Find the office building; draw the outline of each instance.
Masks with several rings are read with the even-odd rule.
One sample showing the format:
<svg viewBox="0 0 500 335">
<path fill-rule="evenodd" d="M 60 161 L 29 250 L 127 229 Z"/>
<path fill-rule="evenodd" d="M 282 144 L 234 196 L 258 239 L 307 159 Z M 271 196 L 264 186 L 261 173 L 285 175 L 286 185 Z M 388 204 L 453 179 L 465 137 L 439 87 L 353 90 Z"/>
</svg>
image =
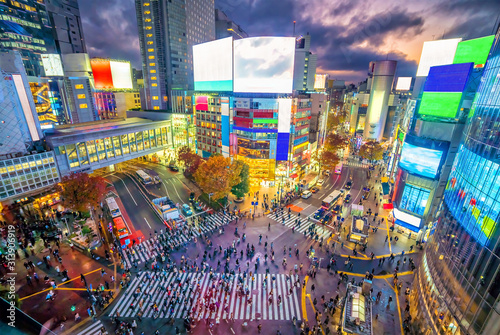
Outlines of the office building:
<svg viewBox="0 0 500 335">
<path fill-rule="evenodd" d="M 192 46 L 199 43 L 215 40 L 215 15 L 214 0 L 174 0 L 170 1 L 164 0 L 159 1 L 153 0 L 135 0 L 142 62 L 145 92 L 143 110 L 166 110 L 171 107 L 170 98 L 172 90 L 188 90 L 193 89 L 193 63 Z"/>
<path fill-rule="evenodd" d="M 233 39 L 237 39 L 244 38 L 248 37 L 248 34 L 237 24 L 228 17 L 223 11 L 219 9 L 215 9 L 215 21 L 216 39 L 220 39 L 228 37 L 233 37 Z"/>
<path fill-rule="evenodd" d="M 308 32 L 305 36 L 297 36 L 296 41 L 295 60 L 294 67 L 293 86 L 293 90 L 298 91 L 313 91 L 314 89 L 317 60 L 317 55 L 312 53 L 310 50 L 311 37 Z"/>
<path fill-rule="evenodd" d="M 21 56 L 17 51 L 0 51 L 0 94 L 2 98 L 0 102 L 0 201 L 28 195 L 36 192 L 59 181 L 59 175 L 52 152 L 47 152 L 43 146 L 42 137 L 43 136 L 38 119 L 34 100 Z"/>
<path fill-rule="evenodd" d="M 500 311 L 498 307 L 500 303 L 500 205 L 499 201 L 500 185 L 498 181 L 500 172 L 498 157 L 500 146 L 500 93 L 498 85 L 500 74 L 500 35 L 497 31 L 496 39 L 488 58 L 490 41 L 478 39 L 459 43 L 454 60 L 474 65 L 475 70 L 482 67 L 488 57 L 475 99 L 466 115 L 467 121 L 463 131 L 463 137 L 446 183 L 443 202 L 428 232 L 429 238 L 425 252 L 413 282 L 412 307 L 412 315 L 418 330 L 438 334 L 445 332 L 456 334 L 500 334 Z"/>
<path fill-rule="evenodd" d="M 49 19 L 50 25 L 53 31 L 57 53 L 61 54 L 82 53 L 87 53 L 79 9 L 78 0 L 45 0 L 46 11 Z"/>
</svg>

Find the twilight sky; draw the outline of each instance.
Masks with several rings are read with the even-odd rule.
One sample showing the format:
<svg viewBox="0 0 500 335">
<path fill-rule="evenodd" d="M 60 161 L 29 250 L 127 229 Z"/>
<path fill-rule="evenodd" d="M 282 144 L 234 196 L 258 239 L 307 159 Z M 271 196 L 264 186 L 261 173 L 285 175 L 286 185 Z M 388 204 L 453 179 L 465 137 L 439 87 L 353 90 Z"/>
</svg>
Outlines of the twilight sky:
<svg viewBox="0 0 500 335">
<path fill-rule="evenodd" d="M 462 37 L 464 39 L 476 38 L 494 33 L 499 20 L 500 10 L 500 0 L 426 0 L 412 1 L 388 0 L 215 0 L 215 6 L 223 11 L 252 36 L 291 36 L 293 32 L 293 21 L 296 20 L 296 34 L 311 34 L 312 52 L 318 54 L 318 66 L 317 73 L 328 73 L 331 78 L 357 83 L 365 78 L 369 62 L 373 60 L 394 59 L 398 61 L 397 76 L 415 76 L 423 41 L 444 38 Z M 128 60 L 137 68 L 141 67 L 134 0 L 80 0 L 79 2 L 87 48 L 91 57 L 105 57 Z"/>
</svg>

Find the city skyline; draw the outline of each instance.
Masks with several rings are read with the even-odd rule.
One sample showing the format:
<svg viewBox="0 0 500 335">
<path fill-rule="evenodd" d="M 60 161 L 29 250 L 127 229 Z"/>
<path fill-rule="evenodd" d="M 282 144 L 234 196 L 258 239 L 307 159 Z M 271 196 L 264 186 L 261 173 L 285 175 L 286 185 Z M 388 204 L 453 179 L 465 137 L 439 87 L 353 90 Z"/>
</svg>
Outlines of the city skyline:
<svg viewBox="0 0 500 335">
<path fill-rule="evenodd" d="M 460 37 L 464 39 L 472 39 L 493 33 L 498 25 L 498 14 L 500 10 L 500 4 L 493 0 L 479 2 L 469 1 L 422 1 L 405 8 L 400 7 L 395 1 L 357 1 L 356 7 L 350 2 L 338 1 L 335 5 L 319 0 L 314 5 L 309 6 L 294 0 L 260 2 L 245 0 L 228 1 L 218 0 L 214 4 L 248 32 L 250 36 L 293 36 L 293 21 L 296 20 L 296 35 L 311 33 L 311 51 L 319 56 L 317 73 L 328 73 L 333 78 L 345 80 L 356 84 L 366 78 L 367 64 L 371 61 L 393 59 L 399 61 L 396 76 L 415 76 L 423 42 L 427 40 Z M 141 68 L 137 25 L 133 0 L 120 1 L 110 0 L 107 8 L 100 8 L 101 3 L 95 0 L 88 0 L 81 9 L 83 26 L 90 57 L 104 57 L 117 58 L 131 61 L 134 68 Z"/>
</svg>

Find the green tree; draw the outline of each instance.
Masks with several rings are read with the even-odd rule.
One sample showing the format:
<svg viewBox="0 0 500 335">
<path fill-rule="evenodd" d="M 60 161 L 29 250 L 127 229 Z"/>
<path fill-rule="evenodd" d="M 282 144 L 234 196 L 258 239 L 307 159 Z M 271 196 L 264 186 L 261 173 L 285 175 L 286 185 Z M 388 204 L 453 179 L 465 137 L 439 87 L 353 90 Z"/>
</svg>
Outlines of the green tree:
<svg viewBox="0 0 500 335">
<path fill-rule="evenodd" d="M 231 193 L 237 197 L 240 198 L 244 197 L 244 195 L 248 193 L 250 189 L 249 178 L 249 168 L 248 164 L 247 164 L 242 161 L 236 160 L 235 163 L 236 165 L 241 166 L 240 179 L 241 181 L 232 188 Z"/>
<path fill-rule="evenodd" d="M 335 153 L 339 150 L 345 148 L 349 143 L 349 142 L 346 137 L 343 136 L 339 134 L 333 133 L 329 133 L 326 138 L 324 146 L 327 151 L 331 151 Z"/>
<path fill-rule="evenodd" d="M 195 181 L 204 192 L 208 194 L 212 194 L 211 199 L 216 200 L 221 199 L 230 193 L 233 187 L 241 182 L 240 177 L 242 166 L 237 164 L 236 162 L 231 162 L 231 158 L 226 158 L 220 155 L 212 156 L 201 164 L 194 174 Z"/>
<path fill-rule="evenodd" d="M 320 174 L 323 167 L 327 170 L 331 170 L 340 163 L 340 159 L 336 153 L 331 151 L 325 150 L 322 151 L 318 153 L 317 151 L 314 155 L 314 159 L 318 162 L 319 166 L 319 172 Z"/>
<path fill-rule="evenodd" d="M 194 174 L 202 162 L 202 158 L 193 151 L 192 151 L 190 147 L 186 146 L 184 146 L 179 148 L 178 153 L 178 160 L 184 164 L 185 170 L 184 172 L 186 176 L 190 176 Z"/>
<path fill-rule="evenodd" d="M 359 151 L 359 155 L 364 158 L 373 161 L 377 161 L 382 159 L 383 157 L 384 150 L 380 143 L 374 140 L 369 140 L 363 144 L 360 148 Z"/>
<path fill-rule="evenodd" d="M 74 173 L 63 177 L 61 182 L 56 186 L 61 196 L 62 203 L 66 207 L 80 212 L 88 210 L 89 207 L 93 206 L 97 206 L 100 202 L 105 192 L 106 185 L 107 183 L 105 179 L 99 176 L 92 176 L 85 173 Z"/>
</svg>

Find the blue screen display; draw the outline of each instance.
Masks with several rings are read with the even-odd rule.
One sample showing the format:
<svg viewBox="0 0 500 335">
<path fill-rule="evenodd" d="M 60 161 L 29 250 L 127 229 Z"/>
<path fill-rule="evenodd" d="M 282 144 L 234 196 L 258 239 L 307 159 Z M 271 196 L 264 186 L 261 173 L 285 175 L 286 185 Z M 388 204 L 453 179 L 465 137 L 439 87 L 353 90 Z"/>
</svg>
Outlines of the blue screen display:
<svg viewBox="0 0 500 335">
<path fill-rule="evenodd" d="M 462 92 L 465 90 L 470 73 L 473 67 L 474 63 L 464 63 L 462 64 L 455 64 L 431 67 L 425 83 L 424 90 L 426 92 Z"/>
<path fill-rule="evenodd" d="M 410 173 L 419 175 L 423 177 L 432 178 L 436 177 L 440 164 L 443 153 L 442 151 L 430 149 L 413 145 L 405 142 L 402 151 L 399 166 Z"/>
</svg>

